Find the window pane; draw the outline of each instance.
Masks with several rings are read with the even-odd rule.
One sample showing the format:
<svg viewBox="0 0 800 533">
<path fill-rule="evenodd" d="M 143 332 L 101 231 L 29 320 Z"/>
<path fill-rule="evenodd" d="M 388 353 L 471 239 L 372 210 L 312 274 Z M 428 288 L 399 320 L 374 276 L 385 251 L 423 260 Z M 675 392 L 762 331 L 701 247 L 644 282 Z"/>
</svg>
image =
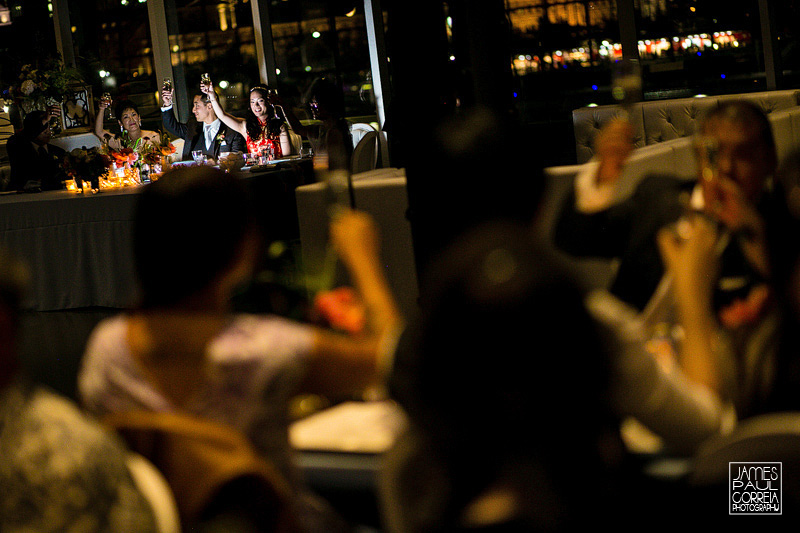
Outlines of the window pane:
<svg viewBox="0 0 800 533">
<path fill-rule="evenodd" d="M 800 83 L 800 0 L 782 0 L 784 1 L 771 3 L 775 9 L 774 20 L 780 54 L 780 61 L 783 72 L 783 87 L 797 87 Z"/>
<path fill-rule="evenodd" d="M 573 163 L 576 157 L 572 128 L 572 110 L 590 104 L 613 103 L 610 94 L 610 68 L 615 58 L 621 57 L 615 0 L 507 0 L 507 10 L 512 29 L 511 59 L 517 105 L 522 119 L 544 146 L 542 151 L 549 159 L 543 163 L 549 165 Z"/>
<path fill-rule="evenodd" d="M 313 80 L 319 77 L 334 77 L 340 80 L 344 92 L 347 116 L 352 120 L 373 122 L 376 114 L 370 91 L 370 68 L 363 0 L 288 0 L 271 4 L 270 13 L 275 50 L 275 56 L 279 71 L 279 91 L 291 101 L 298 103 Z M 311 118 L 304 109 L 298 107 L 296 111 L 299 118 Z"/>
<path fill-rule="evenodd" d="M 160 114 L 155 96 L 156 87 L 155 74 L 148 20 L 147 5 L 136 0 L 93 0 L 83 2 L 69 1 L 70 21 L 74 29 L 73 40 L 76 62 L 86 81 L 92 85 L 94 98 L 98 99 L 103 92 L 110 92 L 114 100 L 130 99 L 138 106 L 144 129 L 161 130 Z M 110 121 L 105 125 L 113 131 L 117 127 L 114 121 Z"/>
<path fill-rule="evenodd" d="M 226 97 L 226 110 L 241 117 L 248 106 L 246 95 L 251 87 L 259 82 L 259 73 L 250 4 L 241 1 L 197 0 L 175 0 L 177 15 L 177 27 L 175 33 L 170 35 L 172 66 L 182 65 L 190 101 L 198 91 L 202 74 L 208 72 L 217 87 Z"/>
<path fill-rule="evenodd" d="M 639 39 L 639 49 L 642 65 L 645 99 L 687 96 L 699 94 L 719 94 L 766 90 L 762 54 L 760 22 L 757 0 L 686 0 L 682 2 L 668 2 L 664 0 L 641 0 L 638 4 L 636 21 Z"/>
</svg>

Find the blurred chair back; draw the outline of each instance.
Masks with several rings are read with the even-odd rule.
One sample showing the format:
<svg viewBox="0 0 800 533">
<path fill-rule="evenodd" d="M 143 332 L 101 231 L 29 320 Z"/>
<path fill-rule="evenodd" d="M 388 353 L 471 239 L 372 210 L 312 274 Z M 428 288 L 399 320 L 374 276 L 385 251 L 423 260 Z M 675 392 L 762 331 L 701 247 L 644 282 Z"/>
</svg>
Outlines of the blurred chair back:
<svg viewBox="0 0 800 533">
<path fill-rule="evenodd" d="M 350 126 L 350 131 L 353 143 L 354 148 L 357 146 L 359 141 L 368 133 L 372 131 L 376 131 L 374 127 L 367 123 L 352 123 Z"/>
<path fill-rule="evenodd" d="M 135 452 L 129 452 L 126 461 L 129 470 L 136 486 L 148 502 L 153 510 L 158 533 L 180 533 L 181 529 L 179 513 L 172 489 L 160 471 L 146 458 Z"/>
<path fill-rule="evenodd" d="M 379 153 L 379 137 L 377 131 L 373 130 L 364 135 L 355 146 L 352 156 L 351 170 L 354 175 L 363 172 L 375 169 L 377 165 Z"/>
<path fill-rule="evenodd" d="M 229 513 L 248 517 L 258 530 L 291 533 L 297 532 L 296 519 L 291 510 L 291 490 L 276 468 L 255 452 L 247 438 L 235 429 L 187 414 L 138 411 L 112 414 L 103 421 L 116 430 L 125 440 L 131 450 L 145 457 L 163 474 L 174 494 L 183 530 L 189 531 L 217 516 L 225 516 Z"/>
</svg>

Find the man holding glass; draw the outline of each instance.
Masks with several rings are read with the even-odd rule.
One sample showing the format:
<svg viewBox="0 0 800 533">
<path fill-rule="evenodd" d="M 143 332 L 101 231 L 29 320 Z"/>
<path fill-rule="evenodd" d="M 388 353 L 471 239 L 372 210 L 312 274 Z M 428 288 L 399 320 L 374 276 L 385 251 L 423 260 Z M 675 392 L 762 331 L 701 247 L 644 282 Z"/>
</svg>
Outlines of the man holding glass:
<svg viewBox="0 0 800 533">
<path fill-rule="evenodd" d="M 633 148 L 633 129 L 627 121 L 615 120 L 603 128 L 597 139 L 597 159 L 586 165 L 576 178 L 574 189 L 561 209 L 556 223 L 555 238 L 558 247 L 574 256 L 618 259 L 619 265 L 609 291 L 641 312 L 646 308 L 663 277 L 664 269 L 656 241 L 657 232 L 691 212 L 699 212 L 712 219 L 732 236 L 723 253 L 722 271 L 718 288 L 720 306 L 743 294 L 763 276 L 748 256 L 746 235 L 741 234 L 733 204 L 734 196 L 766 214 L 779 212 L 769 207 L 776 202 L 767 185 L 778 164 L 770 122 L 758 107 L 745 101 L 724 102 L 709 112 L 700 125 L 695 147 L 702 174 L 698 181 L 684 180 L 668 175 L 651 175 L 644 178 L 629 198 L 615 202 L 615 195 L 628 158 Z"/>
<path fill-rule="evenodd" d="M 39 110 L 28 113 L 25 117 L 22 130 L 10 137 L 7 143 L 7 149 L 11 170 L 11 175 L 7 190 L 34 192 L 63 189 L 66 177 L 62 165 L 66 152 L 58 146 L 50 144 L 52 138 L 51 117 L 60 116 L 60 111 L 53 107 L 47 112 Z"/>
<path fill-rule="evenodd" d="M 206 94 L 198 93 L 193 97 L 192 112 L 197 122 L 193 125 L 179 122 L 175 116 L 173 108 L 173 89 L 169 87 L 164 87 L 161 92 L 162 100 L 162 122 L 167 131 L 185 140 L 181 160 L 191 160 L 194 152 L 200 151 L 201 155 L 214 160 L 218 160 L 221 153 L 228 152 L 245 152 L 245 140 L 239 133 L 229 128 L 219 120 Z"/>
</svg>

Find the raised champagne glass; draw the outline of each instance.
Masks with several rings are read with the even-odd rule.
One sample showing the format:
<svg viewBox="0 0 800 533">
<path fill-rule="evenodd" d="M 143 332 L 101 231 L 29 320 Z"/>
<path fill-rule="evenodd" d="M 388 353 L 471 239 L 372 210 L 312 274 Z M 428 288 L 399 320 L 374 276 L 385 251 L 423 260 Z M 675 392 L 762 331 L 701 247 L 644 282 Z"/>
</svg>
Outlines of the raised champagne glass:
<svg viewBox="0 0 800 533">
<path fill-rule="evenodd" d="M 618 103 L 621 107 L 625 118 L 630 120 L 630 113 L 634 104 L 642 100 L 642 81 L 640 64 L 637 59 L 623 59 L 618 61 L 613 65 L 612 76 L 612 96 Z"/>
<path fill-rule="evenodd" d="M 106 109 L 107 111 L 106 115 L 107 119 L 112 120 L 114 119 L 113 112 L 111 105 L 113 101 L 110 92 L 104 92 L 101 97 L 101 102 L 107 105 Z"/>
</svg>

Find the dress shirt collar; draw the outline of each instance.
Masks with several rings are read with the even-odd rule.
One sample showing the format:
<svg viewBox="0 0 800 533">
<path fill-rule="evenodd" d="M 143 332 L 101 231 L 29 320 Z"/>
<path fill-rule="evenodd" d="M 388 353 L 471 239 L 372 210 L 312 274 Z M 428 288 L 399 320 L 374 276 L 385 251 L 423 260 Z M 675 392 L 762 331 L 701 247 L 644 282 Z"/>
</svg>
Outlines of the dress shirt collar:
<svg viewBox="0 0 800 533">
<path fill-rule="evenodd" d="M 220 128 L 221 122 L 219 118 L 215 119 L 211 124 L 205 123 L 203 124 L 204 132 L 204 133 L 209 130 L 214 134 L 216 134 Z"/>
</svg>

